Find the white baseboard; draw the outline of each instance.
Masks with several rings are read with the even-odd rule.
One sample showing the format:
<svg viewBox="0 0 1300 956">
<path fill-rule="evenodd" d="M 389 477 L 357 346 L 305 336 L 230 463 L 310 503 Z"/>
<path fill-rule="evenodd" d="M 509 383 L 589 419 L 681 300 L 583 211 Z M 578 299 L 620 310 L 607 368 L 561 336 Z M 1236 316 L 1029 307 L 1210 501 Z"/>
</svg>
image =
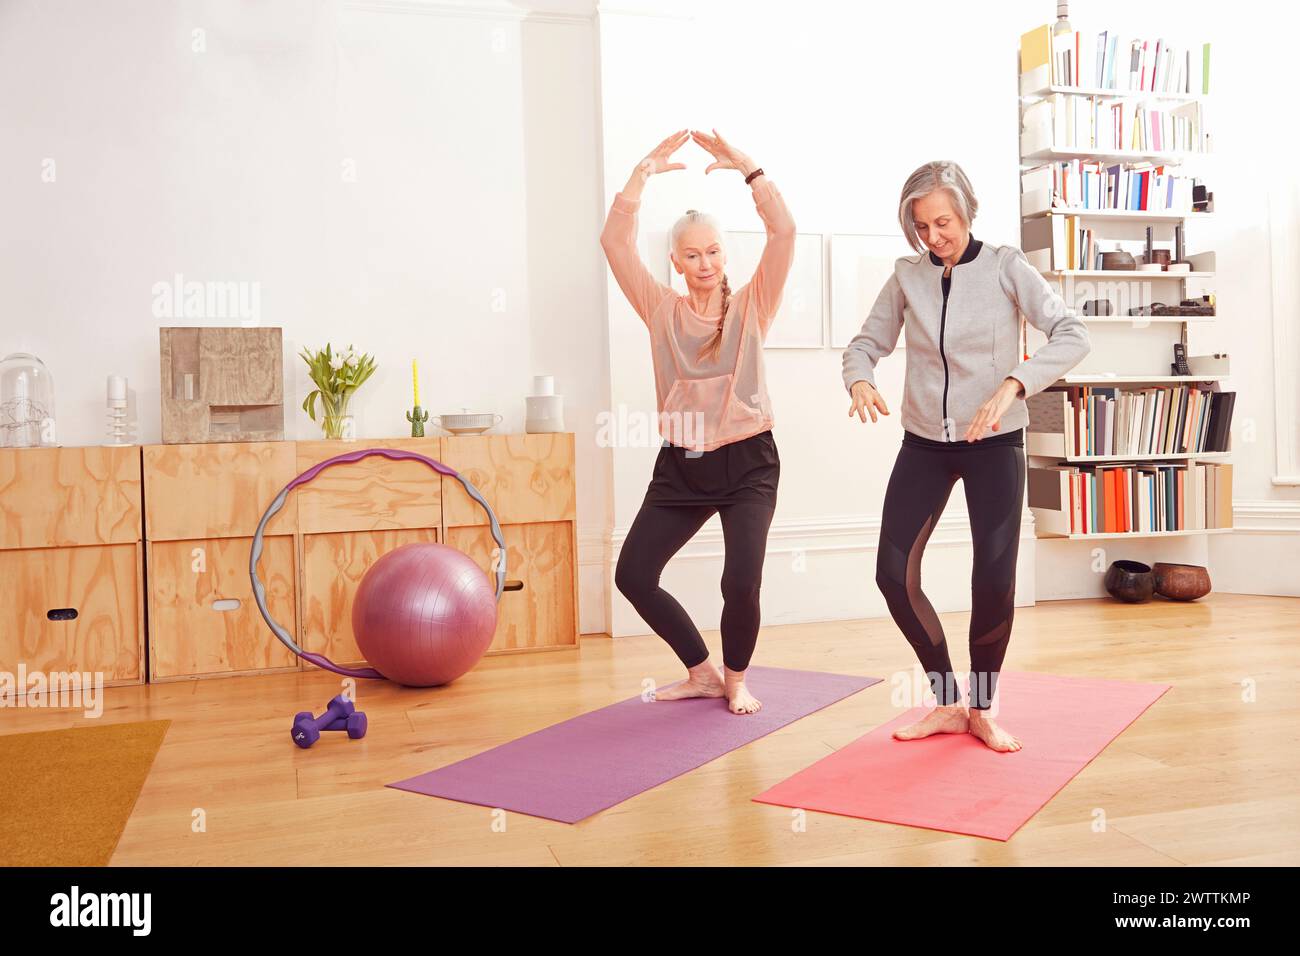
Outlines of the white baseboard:
<svg viewBox="0 0 1300 956">
<path fill-rule="evenodd" d="M 1300 596 L 1300 568 L 1296 558 L 1300 551 L 1300 500 L 1234 501 L 1234 532 L 1229 534 L 1211 536 L 1211 580 L 1216 590 L 1231 593 Z"/>
<path fill-rule="evenodd" d="M 1087 540 L 1040 540 L 1036 543 L 1038 592 L 1038 601 L 1105 597 L 1104 574 L 1111 561 L 1123 558 L 1150 564 L 1158 561 L 1197 564 L 1208 568 L 1214 592 L 1300 596 L 1300 574 L 1297 570 L 1295 555 L 1300 552 L 1300 501 L 1238 501 L 1233 501 L 1234 531 L 1220 534 L 1183 537 Z"/>
<path fill-rule="evenodd" d="M 875 554 L 880 531 L 880 516 L 849 515 L 773 522 L 770 532 L 763 576 L 763 622 L 768 625 L 843 620 L 886 615 L 888 610 L 875 582 Z M 717 629 L 722 607 L 720 586 L 725 544 L 716 515 L 671 561 L 661 577 L 662 585 L 685 607 L 702 630 Z M 928 544 L 923 569 L 926 593 L 939 612 L 970 608 L 971 540 L 966 512 L 953 509 L 942 517 Z M 606 631 L 614 636 L 641 635 L 649 630 L 627 600 L 612 587 L 613 575 L 628 529 L 620 526 L 610 533 L 608 573 L 602 577 L 603 595 L 592 595 L 588 607 L 604 602 L 610 607 Z M 1033 603 L 1033 561 L 1019 562 L 1016 604 Z M 1032 522 L 1028 511 L 1022 516 L 1021 553 L 1032 547 Z"/>
<path fill-rule="evenodd" d="M 1235 501 L 1233 533 L 1172 538 L 1108 539 L 1097 542 L 1035 539 L 1029 512 L 1023 514 L 1015 604 L 1024 607 L 1045 600 L 1105 597 L 1103 575 L 1111 560 L 1124 557 L 1147 561 L 1180 561 L 1208 566 L 1216 592 L 1300 596 L 1300 577 L 1295 560 L 1300 540 L 1300 501 Z M 847 515 L 773 522 L 763 577 L 763 623 L 770 624 L 806 623 L 887 616 L 887 609 L 874 579 L 875 555 L 880 529 L 880 516 Z M 629 528 L 620 526 L 605 533 L 595 532 L 579 535 L 580 615 L 582 632 L 628 636 L 648 633 L 648 627 L 613 585 L 613 573 Z M 661 584 L 679 600 L 703 630 L 717 629 L 721 609 L 720 582 L 724 549 L 720 524 L 716 516 L 675 556 L 663 573 Z M 969 610 L 970 599 L 971 542 L 967 514 L 954 508 L 944 514 L 927 547 L 923 570 L 925 592 L 940 612 Z"/>
</svg>

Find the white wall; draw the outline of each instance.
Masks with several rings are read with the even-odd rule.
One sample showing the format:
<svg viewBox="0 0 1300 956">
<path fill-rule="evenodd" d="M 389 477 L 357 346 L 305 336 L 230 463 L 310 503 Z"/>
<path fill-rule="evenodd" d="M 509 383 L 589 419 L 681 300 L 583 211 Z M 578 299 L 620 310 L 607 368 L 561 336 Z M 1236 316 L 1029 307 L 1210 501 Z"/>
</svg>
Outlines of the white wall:
<svg viewBox="0 0 1300 956">
<path fill-rule="evenodd" d="M 380 369 L 354 400 L 359 436 L 409 435 L 410 361 L 421 362 L 423 404 L 433 415 L 466 407 L 503 414 L 502 431 L 521 431 L 533 374 L 553 374 L 566 400 L 566 426 L 577 433 L 580 551 L 597 583 L 584 588 L 583 629 L 603 630 L 599 581 L 608 479 L 592 438 L 593 423 L 608 394 L 601 269 L 594 238 L 600 217 L 595 41 L 592 4 L 477 4 L 274 2 L 236 5 L 225 0 L 114 2 L 7 0 L 0 7 L 0 123 L 5 132 L 0 157 L 0 351 L 31 350 L 48 364 L 56 381 L 59 440 L 71 445 L 102 441 L 105 376 L 127 374 L 141 442 L 160 441 L 158 326 L 238 324 L 242 316 L 156 317 L 152 287 L 180 273 L 189 281 L 239 281 L 260 292 L 260 323 L 284 327 L 287 438 L 319 436 L 321 430 L 297 407 L 310 389 L 299 349 L 351 343 L 376 355 Z M 55 180 L 42 181 L 52 159 Z"/>
<path fill-rule="evenodd" d="M 716 126 L 764 166 L 790 203 L 802 233 L 896 233 L 897 193 L 907 173 L 930 158 L 957 159 L 972 178 L 982 205 L 973 233 L 991 242 L 1018 244 L 1017 54 L 1019 34 L 1054 18 L 1054 3 L 934 3 L 911 7 L 818 2 L 790 5 L 717 1 L 692 4 L 601 3 L 601 36 L 606 204 L 645 151 L 673 129 Z M 1219 215 L 1191 239 L 1192 251 L 1218 249 L 1220 320 L 1191 337 L 1192 353 L 1228 349 L 1234 358 L 1232 387 L 1238 388 L 1235 497 L 1258 532 L 1111 543 L 1035 541 L 1026 511 L 1016 602 L 1103 594 L 1102 571 L 1117 557 L 1208 564 L 1218 589 L 1300 594 L 1300 582 L 1287 561 L 1236 561 L 1236 551 L 1293 552 L 1300 523 L 1300 493 L 1271 483 L 1276 466 L 1268 198 L 1269 182 L 1295 174 L 1271 136 L 1284 126 L 1270 91 L 1280 88 L 1290 13 L 1273 4 L 1182 3 L 1172 27 L 1163 4 L 1075 3 L 1074 26 L 1118 29 L 1181 41 L 1212 41 L 1212 114 L 1218 154 L 1201 167 L 1216 193 Z M 885 614 L 873 577 L 881 501 L 901 436 L 902 353 L 883 361 L 877 378 L 896 415 L 874 426 L 847 419 L 839 351 L 767 350 L 766 363 L 784 468 L 764 578 L 764 622 L 777 623 Z M 670 222 L 688 206 L 711 209 L 732 229 L 759 229 L 747 190 L 735 176 L 699 174 L 709 160 L 689 144 L 680 155 L 693 168 L 651 180 L 642 206 L 641 226 L 657 255 Z M 926 556 L 926 591 L 941 611 L 969 608 L 970 548 L 964 496 L 958 486 Z M 722 540 L 716 518 L 667 568 L 663 582 L 706 627 L 717 627 Z M 610 280 L 610 335 L 615 401 L 654 408 L 644 331 Z M 615 555 L 644 493 L 655 449 L 619 449 L 615 451 L 613 548 Z M 617 593 L 611 597 L 612 633 L 645 633 L 644 623 Z M 1089 368 L 1104 368 L 1124 342 L 1112 339 L 1090 359 Z M 1284 385 L 1283 406 L 1294 401 L 1293 386 Z M 1294 309 L 1279 320 L 1296 324 Z"/>
<path fill-rule="evenodd" d="M 953 157 L 970 172 L 983 203 L 974 233 L 996 243 L 1017 241 L 1016 53 L 1020 33 L 1053 17 L 1050 0 L 879 6 L 850 3 L 600 3 L 591 0 L 270 2 L 8 0 L 0 5 L 0 285 L 0 351 L 25 347 L 44 357 L 57 380 L 60 439 L 67 445 L 100 440 L 105 375 L 129 375 L 143 442 L 159 440 L 157 327 L 163 324 L 230 324 L 230 317 L 161 319 L 153 314 L 153 284 L 173 278 L 257 283 L 261 323 L 285 328 L 288 438 L 319 433 L 297 406 L 309 388 L 295 353 L 304 345 L 351 342 L 378 355 L 381 367 L 356 406 L 362 436 L 403 435 L 410 358 L 421 360 L 424 404 L 435 414 L 465 406 L 503 413 L 503 430 L 520 430 L 532 374 L 555 374 L 578 442 L 582 630 L 641 634 L 646 628 L 609 584 L 614 560 L 647 484 L 656 447 L 597 447 L 602 413 L 655 408 L 646 335 L 607 274 L 596 240 L 607 205 L 637 159 L 672 129 L 716 126 L 761 162 L 784 191 L 803 232 L 892 232 L 901 178 L 925 159 Z M 1239 389 L 1236 494 L 1240 534 L 1127 543 L 1102 555 L 1207 561 L 1220 589 L 1300 593 L 1288 563 L 1300 522 L 1300 490 L 1274 485 L 1279 433 L 1300 442 L 1293 382 L 1275 392 L 1275 323 L 1300 324 L 1292 305 L 1274 292 L 1276 235 L 1294 235 L 1294 204 L 1270 215 L 1269 186 L 1295 175 L 1276 121 L 1296 13 L 1262 0 L 1224 7 L 1204 0 L 1179 5 L 1175 33 L 1162 5 L 1108 1 L 1076 6 L 1075 22 L 1213 42 L 1216 222 L 1202 227 L 1220 253 L 1220 320 L 1193 340 L 1193 350 L 1229 348 Z M 838 349 L 769 352 L 766 358 L 784 474 L 763 587 L 766 623 L 885 614 L 872 579 L 881 499 L 901 434 L 896 416 L 874 427 L 847 420 Z M 746 189 L 732 173 L 701 176 L 705 155 L 686 146 L 690 171 L 657 178 L 648 189 L 641 223 L 657 249 L 671 220 L 689 205 L 714 210 L 731 229 L 760 228 Z M 1017 601 L 1102 592 L 1091 543 L 1036 542 L 1025 523 Z M 969 605 L 969 533 L 959 488 L 928 550 L 926 587 L 942 610 Z M 721 542 L 715 519 L 669 568 L 664 582 L 708 628 L 717 624 Z M 901 354 L 883 362 L 879 381 L 897 410 L 902 386 Z"/>
</svg>

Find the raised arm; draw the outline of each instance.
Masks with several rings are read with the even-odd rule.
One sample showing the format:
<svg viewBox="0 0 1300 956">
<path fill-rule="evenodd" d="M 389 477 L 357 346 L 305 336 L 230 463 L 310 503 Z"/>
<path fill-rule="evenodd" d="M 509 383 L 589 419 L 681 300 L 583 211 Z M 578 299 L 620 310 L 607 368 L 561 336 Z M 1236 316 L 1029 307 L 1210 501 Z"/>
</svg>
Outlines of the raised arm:
<svg viewBox="0 0 1300 956">
<path fill-rule="evenodd" d="M 1091 350 L 1090 337 L 1085 323 L 1079 317 L 1067 314 L 1064 300 L 1029 262 L 1021 250 L 1010 246 L 1000 252 L 999 276 L 1002 287 L 1033 326 L 1048 335 L 1049 341 L 1009 373 L 1009 377 L 1016 379 L 1023 386 L 1024 394 L 1018 397 L 1026 398 L 1042 391 L 1079 363 Z"/>
<path fill-rule="evenodd" d="M 690 132 L 682 130 L 666 138 L 639 163 L 621 192 L 615 196 L 601 236 L 601 245 L 614 276 L 629 302 L 648 327 L 654 311 L 671 290 L 654 278 L 641 259 L 636 246 L 637 214 L 644 185 L 651 175 L 684 168 L 684 163 L 670 163 L 671 154 L 688 140 Z"/>
<path fill-rule="evenodd" d="M 760 171 L 750 182 L 757 211 L 766 229 L 766 243 L 758 265 L 749 285 L 758 315 L 761 335 L 765 336 L 779 308 L 783 291 L 794 257 L 796 230 L 794 219 L 775 185 Z M 706 174 L 715 169 L 737 169 L 746 179 L 759 168 L 753 160 L 726 141 L 715 129 L 712 136 L 698 132 L 692 132 L 692 139 L 714 156 L 715 162 L 705 169 Z"/>
<path fill-rule="evenodd" d="M 759 216 L 764 222 L 767 237 L 763 252 L 751 282 L 751 292 L 757 307 L 761 333 L 765 337 L 779 308 L 784 287 L 792 265 L 795 250 L 796 228 L 794 220 L 775 184 L 762 175 L 752 180 L 753 196 Z"/>
</svg>

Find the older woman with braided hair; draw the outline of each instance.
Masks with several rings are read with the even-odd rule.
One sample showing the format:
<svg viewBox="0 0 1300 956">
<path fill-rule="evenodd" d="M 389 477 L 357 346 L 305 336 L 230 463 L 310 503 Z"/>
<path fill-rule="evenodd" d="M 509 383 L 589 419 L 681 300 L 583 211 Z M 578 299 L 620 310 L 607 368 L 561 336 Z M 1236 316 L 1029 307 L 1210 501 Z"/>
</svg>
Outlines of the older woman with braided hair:
<svg viewBox="0 0 1300 956">
<path fill-rule="evenodd" d="M 763 365 L 762 344 L 776 313 L 793 259 L 796 226 L 780 194 L 759 166 L 720 136 L 682 130 L 666 138 L 639 163 L 624 188 L 614 199 L 600 241 L 618 284 L 649 331 L 662 443 L 645 498 L 620 550 L 614 581 L 649 626 L 668 643 L 687 669 L 687 680 L 655 693 L 659 701 L 696 697 L 725 697 L 732 714 L 752 714 L 762 707 L 745 686 L 745 673 L 755 648 L 760 622 L 759 592 L 768 531 L 774 513 L 780 468 Z M 652 175 L 686 168 L 670 158 L 690 138 L 715 158 L 705 171 L 736 170 L 744 177 L 766 229 L 766 245 L 752 279 L 733 294 L 726 272 L 726 257 L 720 226 L 710 217 L 691 209 L 673 225 L 671 261 L 688 288 L 684 296 L 656 280 L 643 264 L 636 250 L 636 216 L 643 187 Z M 725 548 L 721 586 L 724 602 L 720 621 L 725 673 L 719 673 L 700 634 L 683 607 L 658 584 L 665 564 L 715 512 L 720 515 Z"/>
</svg>

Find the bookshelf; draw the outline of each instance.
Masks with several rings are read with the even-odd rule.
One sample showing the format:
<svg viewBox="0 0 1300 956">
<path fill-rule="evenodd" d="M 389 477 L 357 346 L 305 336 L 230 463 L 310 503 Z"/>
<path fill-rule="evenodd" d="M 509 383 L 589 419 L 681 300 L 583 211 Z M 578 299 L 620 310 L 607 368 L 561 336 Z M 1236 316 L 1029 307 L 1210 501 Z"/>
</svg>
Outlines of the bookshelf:
<svg viewBox="0 0 1300 956">
<path fill-rule="evenodd" d="M 1070 210 L 1066 209 L 1048 209 L 1042 211 L 1023 214 L 1023 218 L 1028 219 L 1039 217 L 1072 215 L 1090 219 L 1107 219 L 1129 221 L 1174 222 L 1190 221 L 1203 222 L 1213 219 L 1213 213 L 1177 213 L 1145 210 L 1087 209 Z"/>
<path fill-rule="evenodd" d="M 1155 278 L 1163 278 L 1167 279 L 1175 277 L 1192 278 L 1215 278 L 1215 272 L 1193 271 L 1182 273 L 1161 273 L 1126 270 L 1080 269 L 1070 269 L 1052 270 L 1040 270 L 1046 277 L 1104 277 L 1134 281 L 1149 280 Z M 1142 316 L 1132 316 L 1132 318 L 1139 318 Z"/>
<path fill-rule="evenodd" d="M 1172 49 L 1163 41 L 1081 31 L 1056 37 L 1050 24 L 1021 35 L 1019 66 L 1021 241 L 1025 255 L 1094 333 L 1094 353 L 1087 362 L 1104 370 L 1072 372 L 1032 399 L 1026 439 L 1029 502 L 1037 537 L 1073 540 L 1200 536 L 1231 531 L 1231 393 L 1222 393 L 1223 374 L 1171 375 L 1175 343 L 1187 347 L 1189 325 L 1213 322 L 1219 311 L 1214 297 L 1215 253 L 1190 256 L 1169 250 L 1186 271 L 1103 268 L 1102 252 L 1128 251 L 1140 266 L 1148 249 L 1163 250 L 1179 236 L 1194 241 L 1196 225 L 1213 219 L 1212 204 L 1194 171 L 1212 142 L 1204 120 L 1209 103 L 1209 44 Z M 1213 315 L 1142 315 L 1129 312 L 1135 306 L 1192 302 L 1213 302 Z M 1096 316 L 1084 310 L 1088 300 L 1106 300 L 1107 310 Z M 1108 351 L 1099 353 L 1096 342 L 1104 330 Z"/>
<path fill-rule="evenodd" d="M 1193 324 L 1206 323 L 1214 321 L 1215 316 L 1166 316 L 1159 315 L 1142 317 L 1145 322 L 1168 323 L 1180 324 L 1185 323 Z M 1122 324 L 1129 325 L 1133 324 L 1135 317 L 1125 316 L 1090 316 L 1086 318 L 1090 325 Z"/>
<path fill-rule="evenodd" d="M 1041 147 L 1023 153 L 1023 159 L 1041 162 L 1056 160 L 1089 159 L 1123 163 L 1143 162 L 1176 165 L 1184 160 L 1186 154 L 1164 151 L 1073 149 L 1064 149 L 1052 147 Z"/>
<path fill-rule="evenodd" d="M 1229 527 L 1192 530 L 1181 530 L 1165 531 L 1152 534 L 1136 534 L 1132 532 L 1084 533 L 1074 533 L 1046 536 L 1066 540 L 1126 539 L 1137 537 L 1184 537 L 1189 536 L 1222 533 L 1234 530 Z"/>
<path fill-rule="evenodd" d="M 1100 384 L 1127 383 L 1131 384 L 1178 383 L 1191 384 L 1201 382 L 1213 382 L 1225 380 L 1226 376 L 1205 375 L 1201 376 L 1159 375 L 1148 376 L 1128 375 L 1124 376 L 1108 375 L 1086 375 L 1068 374 L 1059 381 L 1068 384 Z M 1091 316 L 1086 319 L 1091 322 Z M 1124 321 L 1133 321 L 1129 318 Z"/>
<path fill-rule="evenodd" d="M 1173 460 L 1184 460 L 1191 459 L 1206 460 L 1225 459 L 1230 452 L 1203 452 L 1197 453 L 1148 454 L 1140 457 L 1144 461 Z M 1044 455 L 1047 457 L 1064 462 L 1080 463 L 1095 462 L 1125 462 L 1135 460 L 1134 456 L 1116 455 Z"/>
<path fill-rule="evenodd" d="M 1138 90 L 1120 90 L 1111 88 L 1053 85 L 1027 91 L 1022 81 L 1022 99 L 1027 100 L 1041 99 L 1056 94 L 1068 94 L 1100 97 L 1110 99 L 1145 101 L 1202 102 L 1206 100 L 1206 95 L 1198 93 Z"/>
</svg>

